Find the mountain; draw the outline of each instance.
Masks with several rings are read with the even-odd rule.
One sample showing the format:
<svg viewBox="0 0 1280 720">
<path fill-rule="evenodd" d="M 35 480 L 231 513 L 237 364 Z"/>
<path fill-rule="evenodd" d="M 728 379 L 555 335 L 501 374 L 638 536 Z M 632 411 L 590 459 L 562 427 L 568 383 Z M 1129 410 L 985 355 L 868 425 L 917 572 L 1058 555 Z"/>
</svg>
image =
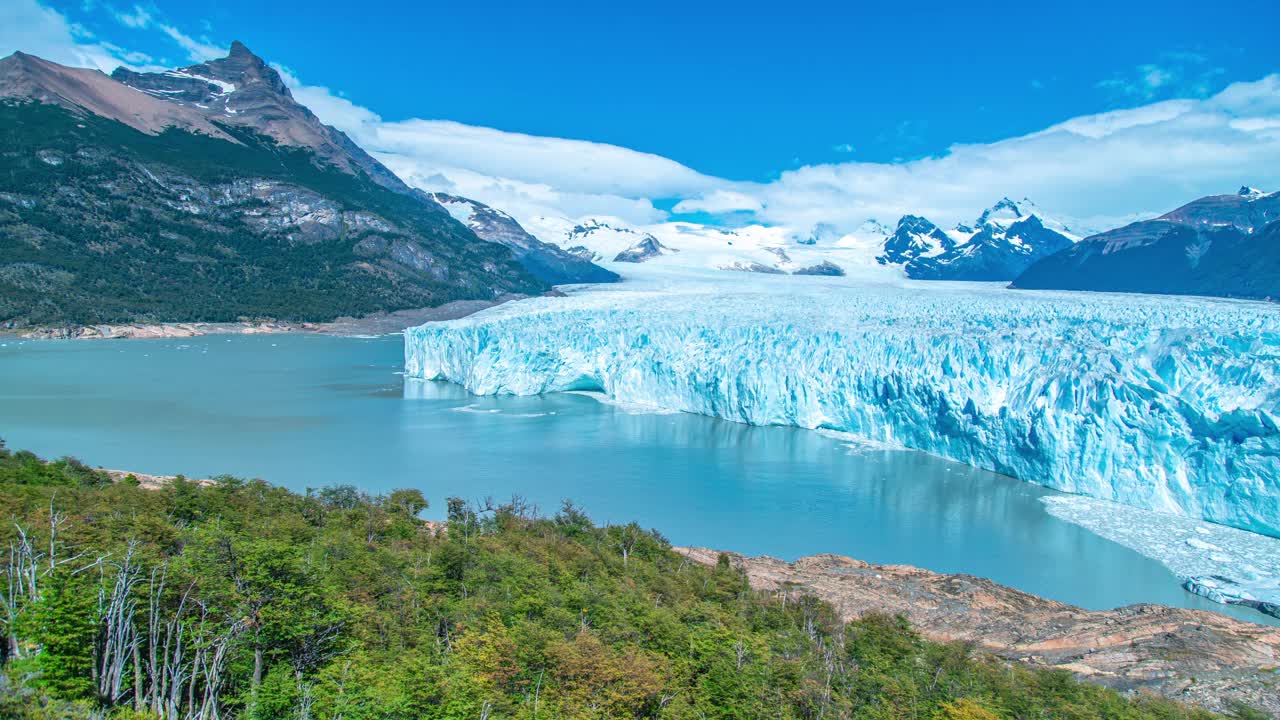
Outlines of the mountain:
<svg viewBox="0 0 1280 720">
<path fill-rule="evenodd" d="M 137 73 L 122 67 L 113 71 L 111 78 L 124 85 L 203 117 L 211 123 L 241 127 L 270 138 L 280 145 L 307 148 L 319 163 L 332 165 L 353 174 L 363 172 L 379 185 L 400 192 L 409 193 L 409 188 L 392 172 L 360 148 L 343 133 L 320 122 L 309 109 L 295 101 L 279 74 L 240 42 L 234 41 L 227 57 L 164 73 Z"/>
<path fill-rule="evenodd" d="M 544 281 L 553 284 L 615 282 L 619 279 L 618 275 L 594 264 L 580 255 L 571 253 L 557 246 L 543 242 L 529 233 L 510 215 L 480 202 L 457 196 L 436 192 L 422 195 L 441 206 L 483 240 L 503 245 L 511 249 L 517 261 L 531 274 Z"/>
<path fill-rule="evenodd" d="M 1137 223 L 1089 237 L 1064 251 L 1037 262 L 1015 279 L 1013 288 L 1059 289 L 1205 295 L 1265 299 L 1280 299 L 1280 192 L 1266 193 L 1244 186 L 1237 194 L 1203 197 L 1157 218 Z"/>
<path fill-rule="evenodd" d="M 899 221 L 895 230 L 884 242 L 883 254 L 876 259 L 882 264 L 910 263 L 922 258 L 933 257 L 954 250 L 955 241 L 938 227 L 925 218 L 913 215 L 905 215 Z"/>
<path fill-rule="evenodd" d="M 294 99 L 277 72 L 237 41 L 227 57 L 165 73 L 101 72 L 66 67 L 19 52 L 0 61 L 0 323 L 7 325 L 80 324 L 131 321 L 222 321 L 246 317 L 312 320 L 436 305 L 459 299 L 489 299 L 505 293 L 540 293 L 554 280 L 534 272 L 536 248 L 513 249 L 480 238 L 436 203 L 410 188 L 338 130 L 325 125 Z"/>
<path fill-rule="evenodd" d="M 156 134 L 168 127 L 235 142 L 233 137 L 198 111 L 182 105 L 152 101 L 96 70 L 65 67 L 22 52 L 17 52 L 0 61 L 0 98 L 12 101 L 30 101 L 67 108 L 80 115 L 91 115 L 117 121 L 143 133 Z"/>
<path fill-rule="evenodd" d="M 600 261 L 640 263 L 672 251 L 651 234 L 615 223 L 604 222 L 596 219 L 588 219 L 576 224 L 556 240 L 569 252 L 582 257 Z"/>
<path fill-rule="evenodd" d="M 1029 200 L 1013 201 L 1006 197 L 982 213 L 973 226 L 959 225 L 951 231 L 944 231 L 925 218 L 911 215 L 903 217 L 892 235 L 885 240 L 883 252 L 877 259 L 881 264 L 902 264 L 907 275 L 912 279 L 985 281 L 1006 280 L 1016 277 L 1033 262 L 1071 246 L 1076 238 L 1064 224 L 1048 218 Z"/>
</svg>

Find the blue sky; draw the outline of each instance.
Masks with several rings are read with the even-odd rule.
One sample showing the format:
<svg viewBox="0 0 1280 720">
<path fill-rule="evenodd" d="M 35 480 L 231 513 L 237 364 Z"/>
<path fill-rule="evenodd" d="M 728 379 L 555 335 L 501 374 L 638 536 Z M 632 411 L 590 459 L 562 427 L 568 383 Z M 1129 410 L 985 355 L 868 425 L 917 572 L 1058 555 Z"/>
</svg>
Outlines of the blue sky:
<svg viewBox="0 0 1280 720">
<path fill-rule="evenodd" d="M 109 42 L 178 65 L 189 61 L 172 41 L 148 28 L 129 28 L 115 17 L 141 11 L 195 39 L 223 46 L 239 38 L 260 54 L 394 121 L 414 117 L 444 119 L 526 133 L 611 143 L 672 158 L 700 172 L 735 180 L 766 181 L 797 165 L 849 160 L 887 162 L 943 153 L 951 144 L 987 142 L 1031 132 L 1071 117 L 1173 97 L 1200 97 L 1280 67 L 1277 2 L 1232 2 L 1228 12 L 1202 2 L 1017 3 L 607 2 L 560 3 L 372 2 L 323 9 L 299 0 L 134 3 L 97 0 L 53 0 L 48 4 Z"/>
<path fill-rule="evenodd" d="M 295 0 L 192 2 L 117 0 L 0 0 L 0 55 L 21 49 L 58 62 L 109 71 L 122 62 L 147 70 L 183 66 L 222 56 L 237 38 L 279 69 L 297 98 L 416 187 L 471 197 L 512 213 L 527 227 L 548 227 L 592 217 L 641 225 L 683 219 L 722 225 L 758 224 L 801 237 L 821 223 L 849 233 L 871 218 L 890 225 L 907 212 L 944 224 L 971 221 L 1003 196 L 1032 199 L 1049 215 L 1080 229 L 1102 229 L 1162 213 L 1203 195 L 1233 192 L 1242 185 L 1280 190 L 1280 45 L 1272 36 L 1280 21 L 1280 3 L 1238 0 L 1225 9 L 1202 2 L 1116 2 L 1049 7 L 1035 3 L 844 5 L 789 3 L 526 3 L 479 6 L 462 2 L 366 3 L 325 8 Z"/>
</svg>

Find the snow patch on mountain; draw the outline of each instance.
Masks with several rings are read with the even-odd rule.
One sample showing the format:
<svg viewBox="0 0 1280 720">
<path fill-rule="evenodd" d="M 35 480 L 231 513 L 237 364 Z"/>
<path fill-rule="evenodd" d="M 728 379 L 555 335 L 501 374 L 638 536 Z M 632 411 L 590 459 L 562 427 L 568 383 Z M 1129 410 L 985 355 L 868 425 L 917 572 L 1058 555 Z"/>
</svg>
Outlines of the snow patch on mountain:
<svg viewBox="0 0 1280 720">
<path fill-rule="evenodd" d="M 882 264 L 900 266 L 909 278 L 934 280 L 975 280 L 986 281 L 1011 280 L 1036 261 L 1071 246 L 1081 238 L 1064 223 L 1045 215 L 1029 199 L 1014 201 L 1006 197 L 984 211 L 973 225 L 961 224 L 946 232 L 923 217 L 909 215 L 902 218 L 893 234 L 886 238 L 883 251 L 876 259 Z"/>
<path fill-rule="evenodd" d="M 980 214 L 974 223 L 945 230 L 921 216 L 904 215 L 892 229 L 873 218 L 865 221 L 849 232 L 824 221 L 803 229 L 753 224 L 737 227 L 714 226 L 682 220 L 635 226 L 613 217 L 560 218 L 538 217 L 525 224 L 534 235 L 575 255 L 599 262 L 642 262 L 684 267 L 788 273 L 829 263 L 853 275 L 888 274 L 920 279 L 949 280 L 1011 280 L 1029 264 L 1080 239 L 1080 235 L 1064 222 L 1047 215 L 1029 200 L 1002 199 Z"/>
<path fill-rule="evenodd" d="M 445 209 L 452 217 L 465 225 L 469 225 L 475 214 L 476 208 L 476 204 L 463 198 L 457 197 L 433 196 L 433 199 Z"/>
<path fill-rule="evenodd" d="M 860 275 L 896 276 L 898 271 L 878 267 L 874 259 L 884 240 L 883 227 L 877 223 L 867 224 L 852 233 L 842 234 L 833 227 L 823 224 L 799 233 L 788 228 L 757 225 L 729 228 L 682 221 L 633 226 L 612 217 L 585 218 L 577 221 L 562 218 L 540 217 L 528 223 L 529 229 L 540 238 L 572 253 L 604 263 L 637 262 L 663 267 L 789 274 L 821 267 L 827 273 L 845 272 Z M 612 267 L 619 272 L 627 272 L 626 268 Z"/>
<path fill-rule="evenodd" d="M 216 87 L 220 90 L 219 95 L 226 95 L 235 92 L 236 86 L 234 83 L 179 70 L 173 70 L 162 73 L 165 75 L 177 78 L 197 80 Z M 169 92 L 180 92 L 171 90 Z"/>
</svg>

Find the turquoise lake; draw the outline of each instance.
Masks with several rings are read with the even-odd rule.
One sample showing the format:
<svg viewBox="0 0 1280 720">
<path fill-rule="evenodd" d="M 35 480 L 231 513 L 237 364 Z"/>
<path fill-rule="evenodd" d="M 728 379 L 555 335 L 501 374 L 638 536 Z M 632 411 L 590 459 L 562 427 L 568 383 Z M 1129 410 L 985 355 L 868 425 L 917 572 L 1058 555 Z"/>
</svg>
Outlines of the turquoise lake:
<svg viewBox="0 0 1280 720">
<path fill-rule="evenodd" d="M 876 563 L 910 564 L 940 572 L 976 574 L 1036 594 L 1098 610 L 1142 601 L 1213 610 L 1260 622 L 1260 614 L 1219 605 L 1183 591 L 1174 575 L 1156 562 L 1046 513 L 1039 499 L 1050 490 L 914 452 L 870 449 L 797 428 L 750 426 L 685 414 L 638 414 L 579 395 L 479 398 L 451 385 L 402 379 L 401 337 L 351 338 L 308 335 L 234 336 L 170 340 L 24 341 L 0 338 L 0 434 L 11 448 L 26 448 L 46 456 L 72 455 L 94 466 L 197 477 L 227 474 L 261 478 L 297 490 L 347 482 L 373 494 L 401 487 L 419 487 L 433 504 L 426 516 L 441 518 L 447 495 L 504 500 L 520 494 L 551 514 L 569 497 L 600 523 L 631 521 L 657 529 L 675 544 L 698 545 L 787 558 L 832 551 Z"/>
</svg>

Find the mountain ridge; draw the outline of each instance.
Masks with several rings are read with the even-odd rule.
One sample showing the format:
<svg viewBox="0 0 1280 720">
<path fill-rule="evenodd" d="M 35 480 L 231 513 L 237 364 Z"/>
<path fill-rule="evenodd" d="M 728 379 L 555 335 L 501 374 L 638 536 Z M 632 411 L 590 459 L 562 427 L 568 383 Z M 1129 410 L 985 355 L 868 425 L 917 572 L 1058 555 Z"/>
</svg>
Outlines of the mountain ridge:
<svg viewBox="0 0 1280 720">
<path fill-rule="evenodd" d="M 1280 192 L 1265 193 L 1245 185 L 1235 194 L 1212 195 L 1196 199 L 1160 216 L 1090 236 L 1074 246 L 1031 265 L 1011 283 L 1011 287 L 1025 289 L 1055 289 L 1203 295 L 1263 299 L 1280 299 Z"/>
<path fill-rule="evenodd" d="M 185 108 L 200 116 L 222 123 L 252 128 L 284 145 L 310 148 L 322 162 L 329 162 L 350 172 L 366 172 L 377 184 L 408 195 L 412 190 L 397 176 L 353 142 L 346 134 L 322 122 L 307 108 L 295 100 L 280 74 L 238 40 L 231 44 L 228 56 L 170 71 L 154 73 L 135 72 L 123 67 L 118 68 L 109 76 L 118 82 L 156 99 Z"/>
<path fill-rule="evenodd" d="M 593 264 L 591 260 L 539 239 L 527 231 L 510 214 L 475 200 L 440 192 L 428 192 L 414 191 L 430 201 L 439 205 L 483 240 L 500 244 L 510 248 L 518 261 L 535 276 L 554 284 L 606 282 L 615 282 L 620 278 L 617 274 Z"/>
<path fill-rule="evenodd" d="M 250 113 L 220 117 L 194 105 L 162 100 L 95 71 L 69 68 L 21 52 L 0 60 L 0 298 L 0 322 L 13 327 L 124 322 L 234 321 L 243 318 L 313 321 L 439 305 L 451 301 L 543 292 L 548 286 L 518 265 L 506 247 L 482 241 L 437 205 L 417 197 L 404 184 L 379 183 L 342 149 L 341 136 L 291 100 L 277 73 L 239 45 L 236 63 L 258 73 L 259 93 L 275 94 L 255 106 L 284 124 L 301 123 L 323 141 L 319 153 L 298 139 L 306 134 L 261 134 Z"/>
<path fill-rule="evenodd" d="M 453 301 L 545 292 L 550 284 L 617 279 L 613 274 L 545 245 L 494 242 L 455 220 L 442 206 L 409 186 L 348 138 L 295 100 L 279 73 L 237 41 L 226 57 L 166 72 L 144 73 L 119 68 L 111 77 L 98 71 L 67 67 L 20 52 L 0 60 L 0 130 L 7 142 L 0 163 L 0 270 L 0 323 L 17 326 L 136 322 L 233 321 L 244 318 L 308 321 L 433 306 Z"/>
<path fill-rule="evenodd" d="M 881 254 L 875 259 L 882 265 L 901 265 L 909 278 L 928 280 L 1012 280 L 1035 261 L 1068 247 L 1077 239 L 1064 224 L 1046 216 L 1030 200 L 1013 201 L 1006 196 L 982 212 L 973 227 L 961 224 L 946 232 L 923 216 L 904 215 L 891 235 L 885 239 Z"/>
</svg>

